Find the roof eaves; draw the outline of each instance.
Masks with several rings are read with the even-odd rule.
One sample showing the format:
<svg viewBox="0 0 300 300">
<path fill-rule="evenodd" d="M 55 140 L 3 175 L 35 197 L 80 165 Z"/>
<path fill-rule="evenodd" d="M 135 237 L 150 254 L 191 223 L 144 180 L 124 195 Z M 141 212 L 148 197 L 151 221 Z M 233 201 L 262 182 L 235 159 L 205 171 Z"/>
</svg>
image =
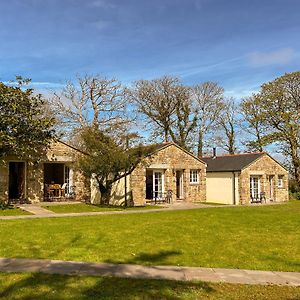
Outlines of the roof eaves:
<svg viewBox="0 0 300 300">
<path fill-rule="evenodd" d="M 146 156 L 150 156 L 172 145 L 174 145 L 175 146 L 187 154 L 191 156 L 202 163 L 207 167 L 207 166 L 206 162 L 205 162 L 198 157 L 193 154 L 190 152 L 181 147 L 175 143 L 173 142 L 165 142 L 165 145 L 161 147 L 160 148 L 155 150 Z"/>
</svg>

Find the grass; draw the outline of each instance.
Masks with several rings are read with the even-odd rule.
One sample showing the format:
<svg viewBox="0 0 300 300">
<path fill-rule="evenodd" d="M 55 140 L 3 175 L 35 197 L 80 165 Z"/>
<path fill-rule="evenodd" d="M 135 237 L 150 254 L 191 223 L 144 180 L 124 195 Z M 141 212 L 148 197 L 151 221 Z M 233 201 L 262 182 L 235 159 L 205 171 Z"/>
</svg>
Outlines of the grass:
<svg viewBox="0 0 300 300">
<path fill-rule="evenodd" d="M 78 203 L 80 204 L 50 205 L 43 205 L 42 207 L 56 213 L 71 213 L 92 212 L 113 211 L 135 210 L 143 209 L 141 210 L 150 209 L 164 208 L 161 206 L 142 206 L 138 207 L 138 206 L 133 207 L 111 206 L 106 206 Z"/>
<path fill-rule="evenodd" d="M 40 273 L 32 274 L 28 273 L 22 274 L 0 274 L 0 299 L 10 300 L 25 299 L 75 299 L 79 300 L 96 299 L 114 299 L 133 300 L 144 299 L 142 300 L 155 299 L 175 300 L 184 299 L 222 299 L 226 300 L 242 299 L 246 300 L 275 299 L 300 299 L 300 287 L 276 286 L 249 285 L 195 282 L 184 282 L 161 280 L 126 279 L 103 277 L 91 277 L 41 274 Z"/>
<path fill-rule="evenodd" d="M 300 271 L 300 201 L 294 201 L 286 204 L 269 206 L 212 208 L 181 211 L 163 211 L 144 214 L 110 215 L 92 216 L 88 217 L 28 219 L 24 220 L 0 220 L 1 235 L 0 244 L 0 257 L 44 258 L 96 262 L 127 263 L 149 265 L 176 265 L 231 268 L 285 271 Z"/>
<path fill-rule="evenodd" d="M 12 205 L 7 205 L 9 206 L 1 206 L 0 209 L 0 216 L 10 216 L 25 215 L 29 215 L 32 214 L 28 212 L 20 209 L 18 208 L 16 208 Z"/>
<path fill-rule="evenodd" d="M 220 204 L 220 206 L 224 205 L 228 205 L 223 203 L 209 202 L 201 202 L 201 204 L 212 205 L 219 206 Z"/>
</svg>

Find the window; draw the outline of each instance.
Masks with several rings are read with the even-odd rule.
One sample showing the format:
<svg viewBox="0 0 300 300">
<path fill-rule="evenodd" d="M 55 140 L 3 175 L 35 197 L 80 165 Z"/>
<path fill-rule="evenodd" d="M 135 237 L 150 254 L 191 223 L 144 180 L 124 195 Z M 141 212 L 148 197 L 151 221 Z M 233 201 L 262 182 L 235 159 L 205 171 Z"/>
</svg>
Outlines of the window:
<svg viewBox="0 0 300 300">
<path fill-rule="evenodd" d="M 260 199 L 260 191 L 261 193 L 260 186 L 260 177 L 258 176 L 250 176 L 250 195 L 252 202 L 258 202 Z"/>
<path fill-rule="evenodd" d="M 284 186 L 283 182 L 284 176 L 282 175 L 278 175 L 278 188 L 283 188 L 283 184 Z"/>
<path fill-rule="evenodd" d="M 195 183 L 193 184 L 198 183 L 199 183 L 199 177 L 198 172 L 199 174 L 198 170 L 190 170 L 190 183 Z"/>
</svg>

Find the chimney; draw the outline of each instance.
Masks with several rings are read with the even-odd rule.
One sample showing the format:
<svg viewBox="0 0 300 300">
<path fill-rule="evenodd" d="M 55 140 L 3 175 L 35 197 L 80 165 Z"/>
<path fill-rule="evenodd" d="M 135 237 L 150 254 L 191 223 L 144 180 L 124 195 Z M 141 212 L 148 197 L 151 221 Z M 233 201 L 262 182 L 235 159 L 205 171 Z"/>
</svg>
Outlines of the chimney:
<svg viewBox="0 0 300 300">
<path fill-rule="evenodd" d="M 213 147 L 213 158 L 216 158 L 216 147 Z"/>
</svg>

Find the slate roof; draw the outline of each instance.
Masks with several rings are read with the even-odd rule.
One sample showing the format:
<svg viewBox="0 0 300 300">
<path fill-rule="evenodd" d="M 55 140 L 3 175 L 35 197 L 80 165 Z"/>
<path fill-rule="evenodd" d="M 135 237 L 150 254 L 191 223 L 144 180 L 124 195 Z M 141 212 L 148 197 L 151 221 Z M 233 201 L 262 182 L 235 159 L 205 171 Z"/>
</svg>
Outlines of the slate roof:
<svg viewBox="0 0 300 300">
<path fill-rule="evenodd" d="M 207 164 L 207 172 L 218 172 L 235 171 L 239 171 L 241 170 L 259 158 L 265 154 L 264 152 L 259 152 L 261 153 L 248 153 L 242 154 L 228 155 L 212 157 L 204 157 L 200 158 Z"/>
</svg>

